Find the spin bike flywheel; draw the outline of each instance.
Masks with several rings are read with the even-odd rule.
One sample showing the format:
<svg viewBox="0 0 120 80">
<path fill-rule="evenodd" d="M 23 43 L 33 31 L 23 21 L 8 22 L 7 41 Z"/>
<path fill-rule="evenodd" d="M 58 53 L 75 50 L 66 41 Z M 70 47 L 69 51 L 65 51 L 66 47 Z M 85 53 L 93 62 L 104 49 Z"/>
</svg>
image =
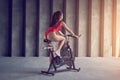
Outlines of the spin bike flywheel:
<svg viewBox="0 0 120 80">
<path fill-rule="evenodd" d="M 70 67 L 74 64 L 71 62 L 75 60 L 75 58 L 70 48 L 66 48 L 68 49 L 63 49 L 65 50 L 61 51 L 61 55 L 64 61 L 68 61 L 66 64 Z"/>
<path fill-rule="evenodd" d="M 58 56 L 54 57 L 54 60 L 53 61 L 55 65 L 60 65 L 61 61 L 60 57 Z"/>
</svg>

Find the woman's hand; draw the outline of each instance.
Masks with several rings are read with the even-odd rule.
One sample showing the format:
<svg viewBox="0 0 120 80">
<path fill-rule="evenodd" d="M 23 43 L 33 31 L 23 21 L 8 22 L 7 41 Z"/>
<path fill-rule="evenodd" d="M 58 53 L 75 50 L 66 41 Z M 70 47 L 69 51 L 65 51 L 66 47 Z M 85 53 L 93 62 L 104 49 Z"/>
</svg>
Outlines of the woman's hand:
<svg viewBox="0 0 120 80">
<path fill-rule="evenodd" d="M 75 35 L 75 34 L 72 36 L 78 39 L 81 35 L 82 34 L 78 35 Z"/>
<path fill-rule="evenodd" d="M 74 35 L 72 36 L 78 39 L 79 37 L 76 35 Z"/>
</svg>

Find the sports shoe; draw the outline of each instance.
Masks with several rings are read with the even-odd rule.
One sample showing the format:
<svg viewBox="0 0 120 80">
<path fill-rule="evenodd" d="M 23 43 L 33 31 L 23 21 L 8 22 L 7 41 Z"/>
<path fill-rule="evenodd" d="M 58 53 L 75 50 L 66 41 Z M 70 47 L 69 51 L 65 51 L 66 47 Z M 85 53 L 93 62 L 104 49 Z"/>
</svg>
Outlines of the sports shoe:
<svg viewBox="0 0 120 80">
<path fill-rule="evenodd" d="M 57 50 L 55 51 L 56 55 L 60 57 L 61 55 L 60 54 L 60 50 Z"/>
</svg>

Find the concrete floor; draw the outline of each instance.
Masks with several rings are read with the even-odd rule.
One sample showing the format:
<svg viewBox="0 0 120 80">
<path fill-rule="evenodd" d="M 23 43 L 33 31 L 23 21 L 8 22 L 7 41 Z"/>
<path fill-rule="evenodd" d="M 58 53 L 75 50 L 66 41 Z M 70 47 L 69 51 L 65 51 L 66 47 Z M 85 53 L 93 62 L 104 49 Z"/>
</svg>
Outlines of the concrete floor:
<svg viewBox="0 0 120 80">
<path fill-rule="evenodd" d="M 76 72 L 70 71 L 56 73 L 55 76 L 47 76 L 40 73 L 41 70 L 47 70 L 48 66 L 48 58 L 46 57 L 37 57 L 39 58 L 33 57 L 25 57 L 27 58 L 19 57 L 11 57 L 13 58 L 5 57 L 7 58 L 1 57 L 0 60 L 0 80 L 120 80 L 120 58 L 99 58 L 101 57 L 94 58 L 84 57 L 76 58 L 76 63 L 75 61 L 76 67 L 81 67 L 81 71 L 80 72 Z M 61 69 L 65 68 L 65 66 L 64 66 L 59 69 Z"/>
</svg>

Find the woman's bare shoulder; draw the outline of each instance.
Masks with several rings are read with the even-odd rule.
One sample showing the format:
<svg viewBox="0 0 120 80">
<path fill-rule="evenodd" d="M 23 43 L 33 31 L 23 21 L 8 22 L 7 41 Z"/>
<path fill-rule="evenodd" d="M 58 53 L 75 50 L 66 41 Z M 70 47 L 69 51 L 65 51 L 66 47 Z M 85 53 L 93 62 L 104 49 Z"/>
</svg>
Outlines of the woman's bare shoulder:
<svg viewBox="0 0 120 80">
<path fill-rule="evenodd" d="M 60 22 L 62 23 L 60 24 L 65 25 L 65 22 L 63 21 Z"/>
</svg>

